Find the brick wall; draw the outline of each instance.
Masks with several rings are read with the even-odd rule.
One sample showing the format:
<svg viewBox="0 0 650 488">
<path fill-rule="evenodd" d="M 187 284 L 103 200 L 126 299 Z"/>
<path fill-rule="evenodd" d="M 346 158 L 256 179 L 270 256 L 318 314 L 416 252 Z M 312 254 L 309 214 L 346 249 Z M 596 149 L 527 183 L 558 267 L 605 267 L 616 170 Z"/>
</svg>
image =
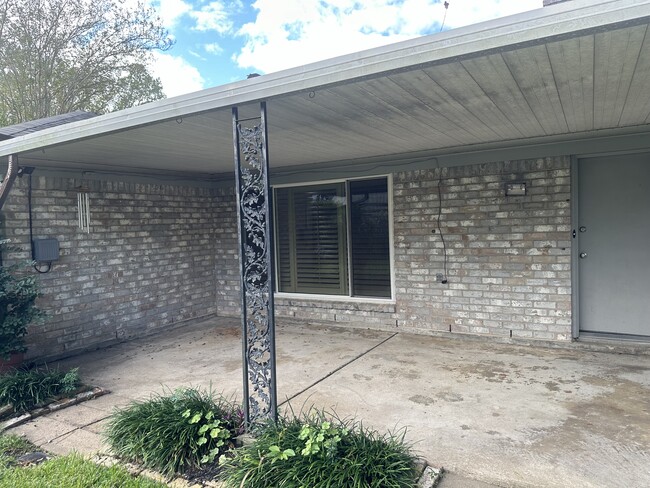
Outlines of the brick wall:
<svg viewBox="0 0 650 488">
<path fill-rule="evenodd" d="M 31 329 L 29 336 L 29 357 L 54 357 L 135 336 L 140 336 L 216 313 L 215 238 L 217 232 L 219 204 L 215 206 L 215 190 L 183 186 L 83 180 L 90 190 L 91 232 L 86 233 L 77 226 L 77 188 L 82 182 L 71 178 L 38 177 L 36 172 L 33 176 L 33 217 L 34 237 L 57 237 L 62 254 L 49 273 L 40 275 L 43 296 L 38 303 L 49 313 L 46 322 Z M 3 209 L 4 234 L 25 250 L 29 250 L 29 228 L 27 206 L 27 176 L 17 180 Z M 27 252 L 7 258 L 30 257 Z"/>
<path fill-rule="evenodd" d="M 238 255 L 238 228 L 234 186 L 231 188 L 218 190 L 215 200 L 215 209 L 218 216 L 215 225 L 215 243 L 216 251 L 215 263 L 217 290 L 217 315 L 222 316 L 240 316 L 240 273 Z"/>
<path fill-rule="evenodd" d="M 548 158 L 396 173 L 393 180 L 396 303 L 389 303 L 285 297 L 275 299 L 278 321 L 325 322 L 428 333 L 456 333 L 556 340 L 571 339 L 570 220 L 569 158 Z M 222 316 L 239 316 L 240 306 L 237 222 L 234 189 L 209 189 L 186 186 L 84 180 L 91 193 L 91 233 L 77 229 L 76 179 L 40 177 L 33 174 L 34 237 L 57 237 L 61 247 L 61 258 L 50 273 L 40 276 L 44 295 L 39 304 L 50 313 L 45 325 L 33 327 L 29 337 L 30 357 L 54 357 L 156 331 L 215 314 Z M 5 235 L 28 250 L 27 177 L 18 179 L 3 210 Z M 438 228 L 438 179 L 441 174 L 442 213 L 441 225 L 448 252 L 448 284 L 436 283 L 436 273 L 443 273 L 443 247 Z M 529 193 L 522 197 L 504 197 L 505 181 L 526 181 Z"/>
<path fill-rule="evenodd" d="M 515 161 L 431 170 L 397 173 L 394 179 L 394 204 L 396 287 L 398 324 L 400 328 L 428 331 L 447 331 L 554 340 L 569 340 L 571 336 L 570 217 L 570 181 L 569 158 L 548 158 L 528 161 Z M 438 179 L 441 173 L 442 202 L 441 227 L 447 247 L 448 265 L 448 284 L 436 283 L 436 273 L 444 273 L 443 243 L 437 227 L 438 211 Z M 526 181 L 529 194 L 519 197 L 504 197 L 505 181 Z"/>
<path fill-rule="evenodd" d="M 305 298 L 276 297 L 276 315 L 280 321 L 327 322 L 430 333 L 464 333 L 531 339 L 571 340 L 570 213 L 570 159 L 563 158 L 500 162 L 443 169 L 440 189 L 442 196 L 441 228 L 447 245 L 448 267 L 448 284 L 436 283 L 436 273 L 444 273 L 442 241 L 437 227 L 439 170 L 401 172 L 394 175 L 394 224 L 396 304 Z M 220 303 L 229 303 L 227 314 L 238 314 L 238 263 L 229 252 L 226 259 L 229 295 L 221 298 Z M 522 197 L 504 197 L 505 181 L 526 181 L 528 194 Z M 231 223 L 236 226 L 235 208 L 233 204 Z M 229 242 L 236 242 L 236 228 L 226 234 L 234 233 Z"/>
</svg>

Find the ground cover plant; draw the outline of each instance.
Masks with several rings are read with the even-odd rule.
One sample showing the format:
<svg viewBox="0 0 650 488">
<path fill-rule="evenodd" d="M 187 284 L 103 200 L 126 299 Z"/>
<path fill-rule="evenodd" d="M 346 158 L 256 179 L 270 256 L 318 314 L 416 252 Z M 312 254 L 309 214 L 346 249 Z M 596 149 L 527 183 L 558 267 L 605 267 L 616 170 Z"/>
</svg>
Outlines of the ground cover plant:
<svg viewBox="0 0 650 488">
<path fill-rule="evenodd" d="M 188 388 L 178 390 L 166 395 L 155 395 L 145 401 L 137 401 L 114 413 L 109 421 L 106 433 L 106 438 L 114 453 L 122 458 L 159 471 L 168 476 L 215 462 L 222 453 L 233 447 L 234 437 L 243 432 L 243 416 L 240 408 L 222 397 L 218 397 L 207 391 Z"/>
<path fill-rule="evenodd" d="M 365 427 L 358 421 L 337 419 L 320 412 L 305 415 L 282 418 L 257 430 L 254 442 L 221 458 L 222 470 L 218 476 L 228 487 L 235 488 L 283 487 L 288 488 L 362 487 L 375 488 L 414 488 L 417 476 L 414 456 L 404 440 L 404 430 L 399 434 L 381 434 Z"/>
<path fill-rule="evenodd" d="M 16 458 L 33 450 L 35 446 L 19 436 L 11 435 L 4 435 L 0 434 L 0 479 L 3 479 L 2 473 L 14 463 Z"/>
<path fill-rule="evenodd" d="M 98 465 L 77 454 L 72 454 L 66 456 L 53 458 L 35 466 L 0 468 L 0 488 L 17 488 L 67 487 L 86 488 L 163 488 L 167 485 L 142 477 L 134 477 L 123 467 L 116 465 L 108 467 Z"/>
<path fill-rule="evenodd" d="M 52 370 L 47 369 L 16 370 L 0 376 L 0 407 L 4 405 L 11 405 L 11 413 L 27 411 L 36 406 L 40 406 L 57 397 L 73 393 L 78 390 L 81 384 L 77 368 L 66 371 Z"/>
</svg>

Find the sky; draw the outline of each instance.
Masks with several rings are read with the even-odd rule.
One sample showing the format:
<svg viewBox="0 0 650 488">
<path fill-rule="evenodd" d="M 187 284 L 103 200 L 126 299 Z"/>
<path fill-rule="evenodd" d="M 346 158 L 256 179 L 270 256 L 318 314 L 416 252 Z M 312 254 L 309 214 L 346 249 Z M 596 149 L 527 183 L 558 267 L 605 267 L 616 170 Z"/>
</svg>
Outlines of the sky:
<svg viewBox="0 0 650 488">
<path fill-rule="evenodd" d="M 330 58 L 438 32 L 527 11 L 542 7 L 542 0 L 448 0 L 448 9 L 444 8 L 444 0 L 148 0 L 176 43 L 170 51 L 154 53 L 153 74 L 161 79 L 165 94 L 170 97 L 244 79 L 251 73 L 265 74 Z"/>
</svg>

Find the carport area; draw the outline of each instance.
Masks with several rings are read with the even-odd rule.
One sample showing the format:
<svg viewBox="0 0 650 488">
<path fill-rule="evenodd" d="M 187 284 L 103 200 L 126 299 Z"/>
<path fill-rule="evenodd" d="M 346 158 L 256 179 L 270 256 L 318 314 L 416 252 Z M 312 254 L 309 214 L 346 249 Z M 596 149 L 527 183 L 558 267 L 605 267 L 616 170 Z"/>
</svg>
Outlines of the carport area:
<svg viewBox="0 0 650 488">
<path fill-rule="evenodd" d="M 581 345 L 549 348 L 432 337 L 357 328 L 335 328 L 297 323 L 280 323 L 277 332 L 277 355 L 278 401 L 286 411 L 288 398 L 294 412 L 312 406 L 335 410 L 339 416 L 355 416 L 367 425 L 382 431 L 406 428 L 417 453 L 434 465 L 468 478 L 507 487 L 617 487 L 650 486 L 650 355 L 595 352 Z M 85 382 L 111 390 L 110 394 L 33 421 L 13 430 L 56 454 L 75 449 L 90 453 L 105 449 L 101 441 L 102 425 L 112 409 L 132 400 L 182 386 L 203 386 L 237 399 L 242 390 L 240 324 L 237 319 L 220 318 L 63 360 L 61 367 L 79 367 Z"/>
</svg>

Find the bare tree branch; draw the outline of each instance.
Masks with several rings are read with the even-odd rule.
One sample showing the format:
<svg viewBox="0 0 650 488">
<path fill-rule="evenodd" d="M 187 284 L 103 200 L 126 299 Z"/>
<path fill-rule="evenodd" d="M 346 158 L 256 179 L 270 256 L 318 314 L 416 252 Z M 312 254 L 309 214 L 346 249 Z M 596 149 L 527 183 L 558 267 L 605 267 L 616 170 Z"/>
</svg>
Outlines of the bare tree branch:
<svg viewBox="0 0 650 488">
<path fill-rule="evenodd" d="M 140 2 L 133 8 L 123 0 L 0 0 L 0 126 L 68 112 L 79 109 L 106 112 L 143 103 L 164 97 L 160 80 L 153 77 L 147 67 L 152 59 L 152 50 L 168 50 L 173 45 L 155 12 Z"/>
</svg>

